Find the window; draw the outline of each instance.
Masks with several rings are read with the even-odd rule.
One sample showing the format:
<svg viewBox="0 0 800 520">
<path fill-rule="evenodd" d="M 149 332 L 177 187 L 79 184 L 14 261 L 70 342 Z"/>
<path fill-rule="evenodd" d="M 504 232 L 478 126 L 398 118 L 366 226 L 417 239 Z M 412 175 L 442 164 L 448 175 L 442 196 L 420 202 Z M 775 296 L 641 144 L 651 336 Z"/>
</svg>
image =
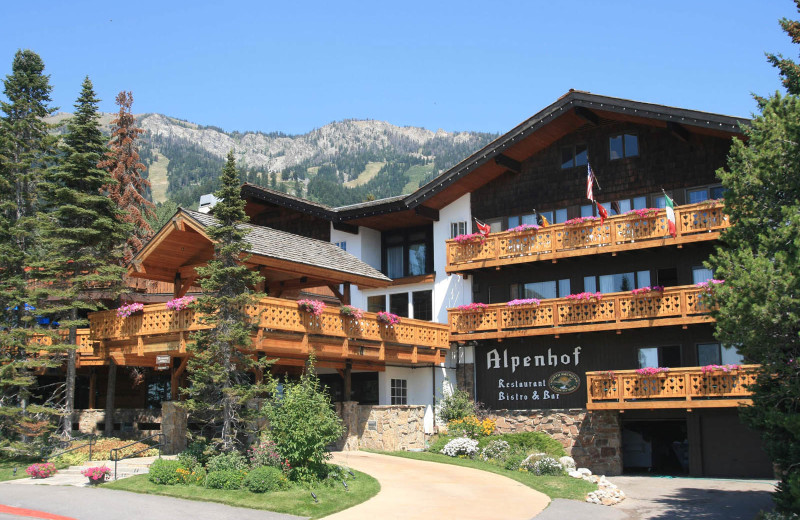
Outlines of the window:
<svg viewBox="0 0 800 520">
<path fill-rule="evenodd" d="M 526 298 L 548 299 L 551 298 L 564 297 L 570 294 L 570 279 L 559 280 L 529 283 L 516 285 L 511 287 L 511 299 Z"/>
<path fill-rule="evenodd" d="M 680 367 L 681 363 L 680 346 L 665 346 L 663 347 L 647 347 L 638 349 L 638 360 L 639 368 L 658 367 Z"/>
<path fill-rule="evenodd" d="M 656 285 L 667 287 L 678 286 L 678 277 L 676 268 L 657 269 L 656 278 L 657 282 Z"/>
<path fill-rule="evenodd" d="M 145 404 L 145 408 L 152 409 L 160 409 L 162 401 L 171 401 L 171 378 L 169 372 L 147 372 L 146 374 Z"/>
<path fill-rule="evenodd" d="M 718 343 L 702 343 L 697 345 L 698 364 L 702 366 L 714 364 L 718 365 L 733 364 L 742 364 L 744 360 L 743 356 L 739 354 L 736 348 L 731 346 L 724 346 Z"/>
<path fill-rule="evenodd" d="M 687 198 L 689 204 L 698 203 L 704 201 L 708 199 L 708 189 L 704 188 L 697 189 L 687 190 Z"/>
<path fill-rule="evenodd" d="M 555 223 L 562 223 L 567 221 L 568 219 L 568 215 L 566 207 L 561 209 L 557 209 L 555 212 Z"/>
<path fill-rule="evenodd" d="M 724 198 L 725 190 L 722 186 L 713 186 L 709 188 L 710 196 L 711 199 L 720 199 Z"/>
<path fill-rule="evenodd" d="M 397 293 L 389 296 L 389 312 L 397 315 L 403 317 L 408 317 L 408 306 L 409 302 L 408 293 Z"/>
<path fill-rule="evenodd" d="M 386 298 L 383 294 L 379 296 L 369 296 L 367 299 L 367 312 L 380 312 L 386 310 Z"/>
<path fill-rule="evenodd" d="M 562 148 L 561 161 L 561 168 L 565 169 L 588 164 L 588 155 L 587 146 L 584 144 L 579 144 Z"/>
<path fill-rule="evenodd" d="M 424 228 L 419 228 L 390 233 L 384 233 L 382 239 L 382 270 L 388 277 L 393 279 L 426 274 L 433 272 L 432 244 L 432 227 L 428 226 Z"/>
<path fill-rule="evenodd" d="M 407 379 L 391 379 L 391 389 L 390 396 L 392 405 L 407 405 Z"/>
<path fill-rule="evenodd" d="M 580 216 L 583 217 L 589 217 L 594 216 L 594 206 L 591 204 L 587 205 L 582 205 L 580 209 Z"/>
<path fill-rule="evenodd" d="M 584 291 L 589 292 L 595 292 L 608 293 L 628 291 L 638 288 L 650 286 L 650 271 L 645 270 L 643 271 L 613 274 L 609 275 L 591 276 L 584 277 Z"/>
<path fill-rule="evenodd" d="M 638 142 L 638 137 L 633 134 L 625 134 L 621 135 L 613 136 L 609 138 L 609 156 L 610 160 L 620 159 L 626 157 L 633 157 L 639 155 Z"/>
<path fill-rule="evenodd" d="M 432 290 L 427 290 L 425 291 L 417 291 L 412 293 L 413 318 L 421 320 L 432 321 L 433 317 L 432 294 Z"/>
<path fill-rule="evenodd" d="M 713 278 L 713 274 L 712 270 L 701 266 L 697 266 L 692 268 L 693 283 L 696 284 L 700 283 L 705 282 Z"/>
<path fill-rule="evenodd" d="M 341 248 L 342 250 L 343 251 L 347 251 L 347 241 L 346 243 L 343 239 L 341 242 L 334 242 L 333 244 L 337 247 Z"/>
<path fill-rule="evenodd" d="M 467 234 L 466 220 L 459 222 L 451 222 L 450 227 L 450 238 L 452 239 L 457 236 Z"/>
</svg>

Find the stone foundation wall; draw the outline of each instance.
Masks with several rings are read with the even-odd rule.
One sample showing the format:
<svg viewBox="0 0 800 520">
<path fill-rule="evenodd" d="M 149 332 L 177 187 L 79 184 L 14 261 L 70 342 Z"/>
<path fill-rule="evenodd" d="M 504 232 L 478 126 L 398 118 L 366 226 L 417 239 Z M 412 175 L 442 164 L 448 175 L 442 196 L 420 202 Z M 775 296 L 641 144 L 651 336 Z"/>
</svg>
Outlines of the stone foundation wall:
<svg viewBox="0 0 800 520">
<path fill-rule="evenodd" d="M 114 429 L 113 435 L 120 438 L 129 438 L 133 439 L 155 434 L 160 432 L 162 419 L 160 411 L 148 409 L 116 409 L 114 415 L 114 423 L 120 426 Z M 87 433 L 104 434 L 103 429 L 97 425 L 105 422 L 105 410 L 97 409 L 76 410 L 72 415 L 73 422 L 81 433 Z M 154 430 L 153 426 L 158 426 Z"/>
<path fill-rule="evenodd" d="M 498 433 L 508 433 L 530 431 L 540 431 L 548 434 L 561 443 L 569 455 L 574 458 L 578 467 L 588 467 L 594 474 L 619 475 L 622 471 L 621 431 L 618 413 L 609 411 L 587 413 L 586 409 L 570 409 L 566 410 L 491 410 L 488 416 L 496 420 Z"/>
<path fill-rule="evenodd" d="M 359 405 L 354 402 L 336 403 L 336 409 L 342 418 L 347 431 L 336 445 L 337 449 L 348 450 L 368 449 L 393 451 L 400 450 L 421 450 L 425 448 L 424 420 L 426 405 Z"/>
</svg>

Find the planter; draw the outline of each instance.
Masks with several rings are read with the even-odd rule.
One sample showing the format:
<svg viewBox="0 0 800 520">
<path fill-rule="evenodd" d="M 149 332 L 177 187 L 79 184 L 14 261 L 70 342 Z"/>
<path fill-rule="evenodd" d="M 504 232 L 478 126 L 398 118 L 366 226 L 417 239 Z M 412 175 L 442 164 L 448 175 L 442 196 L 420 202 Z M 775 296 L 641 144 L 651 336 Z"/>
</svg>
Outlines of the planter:
<svg viewBox="0 0 800 520">
<path fill-rule="evenodd" d="M 100 484 L 105 483 L 106 479 L 106 478 L 105 474 L 102 478 L 98 479 L 94 479 L 90 477 L 88 479 L 88 485 L 93 486 L 99 485 Z"/>
</svg>

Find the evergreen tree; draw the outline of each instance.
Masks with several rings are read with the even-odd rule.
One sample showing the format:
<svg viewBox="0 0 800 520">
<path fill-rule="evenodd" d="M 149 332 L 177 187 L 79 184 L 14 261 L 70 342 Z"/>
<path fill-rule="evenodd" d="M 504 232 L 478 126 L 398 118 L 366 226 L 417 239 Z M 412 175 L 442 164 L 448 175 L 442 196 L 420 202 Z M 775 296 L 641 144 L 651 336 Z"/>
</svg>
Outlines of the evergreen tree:
<svg viewBox="0 0 800 520">
<path fill-rule="evenodd" d="M 53 159 L 54 138 L 48 135 L 48 126 L 42 119 L 56 110 L 49 106 L 51 88 L 41 57 L 29 50 L 16 52 L 12 65 L 12 72 L 3 82 L 6 101 L 0 103 L 3 115 L 0 119 L 0 324 L 3 330 L 0 342 L 0 428 L 3 439 L 26 441 L 28 437 L 46 433 L 50 415 L 55 413 L 54 408 L 30 405 L 35 380 L 34 369 L 58 365 L 60 361 L 53 356 L 38 356 L 39 351 L 49 347 L 31 344 L 38 326 L 34 311 L 36 303 L 33 298 L 31 260 L 37 256 L 35 240 L 37 236 L 35 215 L 38 205 L 36 189 L 44 172 Z"/>
<path fill-rule="evenodd" d="M 67 131 L 61 146 L 62 159 L 59 165 L 48 170 L 40 190 L 45 206 L 39 221 L 41 247 L 40 261 L 32 264 L 35 275 L 40 281 L 37 300 L 41 302 L 36 311 L 69 331 L 64 346 L 68 353 L 64 424 L 64 432 L 70 435 L 72 428 L 71 416 L 74 408 L 74 394 L 77 328 L 89 326 L 86 313 L 103 309 L 101 298 L 115 298 L 122 288 L 122 278 L 126 270 L 121 265 L 122 248 L 129 226 L 121 223 L 119 212 L 114 202 L 103 191 L 103 187 L 115 184 L 110 174 L 97 166 L 108 150 L 99 126 L 98 100 L 95 95 L 91 81 L 86 77 L 83 83 L 81 93 L 75 105 L 75 115 L 67 122 Z M 55 335 L 52 343 L 57 344 L 61 338 Z"/>
<path fill-rule="evenodd" d="M 210 425 L 222 451 L 230 451 L 238 446 L 241 432 L 254 422 L 248 420 L 248 414 L 255 412 L 244 407 L 247 401 L 265 390 L 263 384 L 251 384 L 249 372 L 260 372 L 265 366 L 243 350 L 250 344 L 250 319 L 245 309 L 255 301 L 251 288 L 260 280 L 258 274 L 250 271 L 239 259 L 247 249 L 246 235 L 249 231 L 241 226 L 248 220 L 244 210 L 245 202 L 240 196 L 240 184 L 233 154 L 230 150 L 221 178 L 221 188 L 214 194 L 219 200 L 211 212 L 218 224 L 207 229 L 207 233 L 214 242 L 214 258 L 208 262 L 207 267 L 197 268 L 204 295 L 196 303 L 196 308 L 213 328 L 193 334 L 188 369 L 189 385 L 186 404 L 193 418 Z"/>
<path fill-rule="evenodd" d="M 717 338 L 725 344 L 736 346 L 749 362 L 760 364 L 757 382 L 753 387 L 753 406 L 741 409 L 742 416 L 756 430 L 761 432 L 767 452 L 781 470 L 781 480 L 775 498 L 779 509 L 800 514 L 800 308 L 797 303 L 800 296 L 800 155 L 800 99 L 792 95 L 785 97 L 778 94 L 762 101 L 761 113 L 745 131 L 748 141 L 735 140 L 729 156 L 728 170 L 717 171 L 725 188 L 725 210 L 734 225 L 722 236 L 722 244 L 708 263 L 725 283 L 714 287 L 714 296 L 720 306 L 715 313 Z"/>
<path fill-rule="evenodd" d="M 769 62 L 779 69 L 780 75 L 783 77 L 782 82 L 789 93 L 793 95 L 800 95 L 800 66 L 790 59 L 784 57 L 780 54 L 767 53 L 767 58 Z M 783 18 L 779 22 L 784 31 L 788 34 L 794 43 L 800 43 L 800 22 Z M 800 10 L 800 0 L 794 0 L 799 12 Z"/>
<path fill-rule="evenodd" d="M 153 203 L 146 198 L 150 185 L 149 181 L 144 177 L 145 166 L 140 162 L 136 140 L 144 131 L 135 126 L 135 119 L 131 111 L 133 100 L 131 92 L 122 92 L 118 93 L 116 103 L 120 108 L 116 119 L 112 120 L 112 137 L 109 144 L 110 150 L 107 154 L 107 158 L 98 165 L 108 171 L 116 182 L 105 187 L 110 197 L 123 212 L 123 221 L 132 225 L 132 231 L 129 232 L 123 258 L 125 263 L 129 262 L 153 234 L 153 230 L 147 220 L 155 216 Z"/>
</svg>

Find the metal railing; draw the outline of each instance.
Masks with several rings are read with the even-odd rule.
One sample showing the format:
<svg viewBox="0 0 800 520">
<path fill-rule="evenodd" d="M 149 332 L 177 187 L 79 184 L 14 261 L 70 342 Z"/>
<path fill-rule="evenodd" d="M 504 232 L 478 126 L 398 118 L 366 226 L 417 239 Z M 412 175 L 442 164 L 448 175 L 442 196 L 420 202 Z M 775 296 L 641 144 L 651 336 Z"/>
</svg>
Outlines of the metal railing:
<svg viewBox="0 0 800 520">
<path fill-rule="evenodd" d="M 89 460 L 92 460 L 93 448 L 96 443 L 97 435 L 92 433 L 88 434 L 84 434 L 68 439 L 60 440 L 54 445 L 42 447 L 42 460 L 50 460 L 67 453 L 75 451 L 89 446 Z M 51 451 L 57 448 L 63 448 L 70 445 L 70 447 L 54 454 Z M 85 442 L 76 446 L 72 446 L 73 443 L 87 438 L 87 442 Z"/>
<path fill-rule="evenodd" d="M 109 460 L 114 461 L 114 480 L 117 480 L 117 464 L 119 461 L 127 459 L 146 451 L 157 448 L 159 453 L 159 459 L 161 456 L 162 449 L 165 444 L 165 438 L 163 433 L 158 433 L 123 446 L 111 449 L 109 453 Z M 121 457 L 119 456 L 122 451 L 127 448 L 144 442 L 158 437 L 159 442 L 154 445 L 149 445 L 144 448 L 135 451 Z"/>
</svg>

